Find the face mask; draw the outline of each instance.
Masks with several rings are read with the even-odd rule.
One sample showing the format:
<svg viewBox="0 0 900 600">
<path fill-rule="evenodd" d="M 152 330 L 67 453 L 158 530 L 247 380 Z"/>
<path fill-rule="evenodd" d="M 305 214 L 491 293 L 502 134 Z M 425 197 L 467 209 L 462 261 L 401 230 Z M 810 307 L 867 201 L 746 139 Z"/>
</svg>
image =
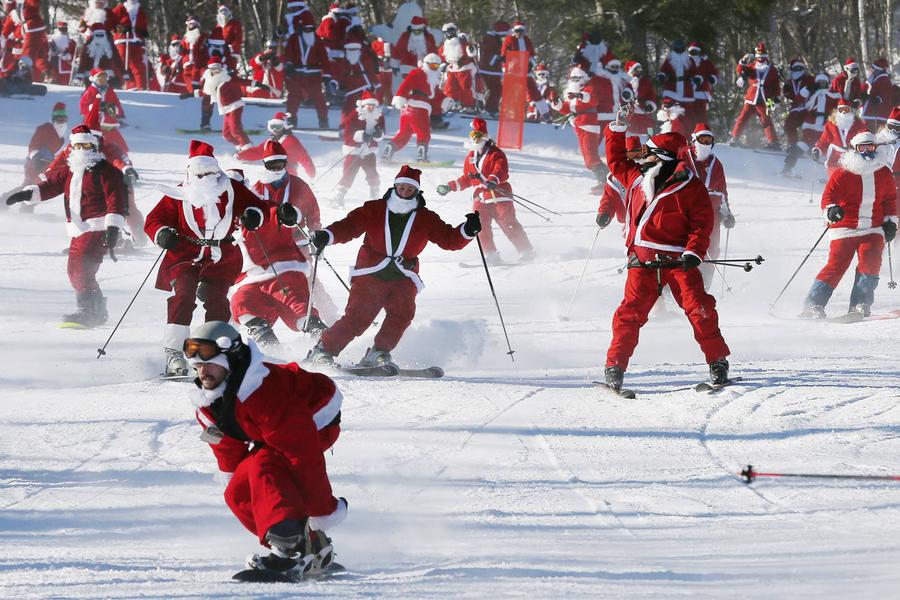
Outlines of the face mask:
<svg viewBox="0 0 900 600">
<path fill-rule="evenodd" d="M 851 127 L 854 120 L 854 116 L 852 112 L 850 113 L 837 113 L 835 120 L 836 124 L 842 129 L 847 129 Z"/>
<path fill-rule="evenodd" d="M 798 80 L 804 76 L 805 72 L 806 71 L 791 71 L 791 76 L 793 80 Z"/>
<path fill-rule="evenodd" d="M 224 187 L 220 181 L 220 177 L 228 179 L 224 173 L 206 175 L 202 178 L 197 176 L 189 171 L 187 175 L 184 187 L 187 188 L 186 198 L 192 206 L 199 207 L 217 203 L 219 199 L 219 195 L 224 191 Z"/>
<path fill-rule="evenodd" d="M 286 169 L 282 169 L 277 171 L 273 171 L 265 169 L 259 177 L 259 181 L 266 183 L 272 183 L 278 181 L 284 177 L 286 173 Z"/>
<path fill-rule="evenodd" d="M 68 126 L 67 122 L 53 122 L 52 125 L 58 136 L 64 137 L 68 130 Z"/>
<path fill-rule="evenodd" d="M 693 145 L 698 160 L 704 161 L 710 157 L 712 153 L 713 146 L 711 145 L 702 144 L 695 142 Z"/>
<path fill-rule="evenodd" d="M 464 142 L 464 148 L 467 150 L 473 151 L 477 154 L 482 152 L 486 144 L 486 140 L 482 138 L 477 141 L 470 138 Z"/>
<path fill-rule="evenodd" d="M 874 151 L 858 152 L 858 153 L 862 158 L 868 161 L 870 161 L 874 159 L 876 155 L 876 151 L 872 150 Z"/>
<path fill-rule="evenodd" d="M 361 50 L 346 50 L 346 58 L 348 62 L 352 65 L 354 65 L 358 63 L 360 59 L 361 54 Z"/>
</svg>

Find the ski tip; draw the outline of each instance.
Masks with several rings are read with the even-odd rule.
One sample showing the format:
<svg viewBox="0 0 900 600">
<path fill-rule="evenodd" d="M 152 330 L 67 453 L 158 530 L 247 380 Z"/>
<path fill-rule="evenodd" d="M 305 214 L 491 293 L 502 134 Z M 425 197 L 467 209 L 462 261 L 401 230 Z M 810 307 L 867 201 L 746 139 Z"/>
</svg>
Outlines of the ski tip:
<svg viewBox="0 0 900 600">
<path fill-rule="evenodd" d="M 262 569 L 246 569 L 233 575 L 232 579 L 238 582 L 255 583 L 294 583 L 291 578 L 281 573 L 274 571 Z"/>
<path fill-rule="evenodd" d="M 61 329 L 78 330 L 86 330 L 90 328 L 80 323 L 72 322 L 61 322 L 56 326 Z"/>
</svg>

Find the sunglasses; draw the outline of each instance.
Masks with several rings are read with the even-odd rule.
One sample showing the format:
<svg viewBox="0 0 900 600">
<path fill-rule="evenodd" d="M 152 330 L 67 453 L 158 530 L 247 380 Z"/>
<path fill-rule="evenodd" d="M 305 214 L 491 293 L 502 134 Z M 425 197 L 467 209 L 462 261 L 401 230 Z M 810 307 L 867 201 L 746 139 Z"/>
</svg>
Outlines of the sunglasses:
<svg viewBox="0 0 900 600">
<path fill-rule="evenodd" d="M 83 150 L 87 150 L 95 148 L 95 145 L 91 143 L 84 142 L 81 142 L 72 144 L 73 149 Z"/>
<path fill-rule="evenodd" d="M 790 68 L 790 70 L 793 72 L 802 72 L 806 70 L 806 67 L 802 66 L 795 66 Z"/>
<path fill-rule="evenodd" d="M 837 108 L 838 113 L 845 114 L 847 114 L 851 113 L 851 107 L 847 106 L 841 106 Z"/>
<path fill-rule="evenodd" d="M 270 171 L 278 171 L 282 170 L 286 168 L 287 160 L 283 159 L 274 160 L 266 161 L 264 163 L 265 168 Z"/>
<path fill-rule="evenodd" d="M 484 137 L 486 135 L 485 134 L 479 131 L 470 131 L 469 136 L 472 140 L 477 141 Z"/>
<path fill-rule="evenodd" d="M 183 351 L 186 357 L 190 359 L 197 357 L 205 361 L 210 360 L 222 353 L 224 349 L 219 346 L 216 342 L 210 340 L 196 339 L 190 338 L 185 340 L 183 347 Z"/>
<path fill-rule="evenodd" d="M 432 70 L 438 70 L 440 67 L 440 63 L 426 63 L 427 66 Z"/>
</svg>

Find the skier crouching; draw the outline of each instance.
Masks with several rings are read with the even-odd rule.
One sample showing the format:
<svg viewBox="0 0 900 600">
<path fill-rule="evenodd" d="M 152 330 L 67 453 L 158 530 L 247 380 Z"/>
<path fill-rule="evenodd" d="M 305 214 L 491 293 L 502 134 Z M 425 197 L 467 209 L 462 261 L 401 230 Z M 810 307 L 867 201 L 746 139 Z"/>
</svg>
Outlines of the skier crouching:
<svg viewBox="0 0 900 600">
<path fill-rule="evenodd" d="M 183 346 L 185 356 L 197 374 L 194 401 L 197 419 L 204 428 L 201 439 L 209 443 L 219 467 L 218 479 L 227 483 L 224 493 L 225 502 L 242 524 L 273 552 L 265 556 L 251 554 L 246 562 L 249 569 L 274 571 L 294 580 L 316 570 L 325 570 L 333 561 L 333 548 L 324 531 L 341 523 L 347 517 L 347 500 L 333 496 L 323 453 L 334 444 L 340 433 L 342 395 L 332 380 L 325 375 L 306 372 L 295 363 L 277 364 L 267 361 L 253 341 L 243 342 L 238 332 L 226 322 L 208 321 L 193 330 Z"/>
</svg>

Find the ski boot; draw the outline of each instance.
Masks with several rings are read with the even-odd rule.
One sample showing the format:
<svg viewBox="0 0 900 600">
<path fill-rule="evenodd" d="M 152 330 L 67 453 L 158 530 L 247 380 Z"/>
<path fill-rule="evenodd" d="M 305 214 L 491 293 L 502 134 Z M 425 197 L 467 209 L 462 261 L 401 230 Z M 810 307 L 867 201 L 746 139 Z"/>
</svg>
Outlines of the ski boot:
<svg viewBox="0 0 900 600">
<path fill-rule="evenodd" d="M 617 392 L 622 389 L 624 378 L 624 371 L 621 367 L 615 366 L 607 366 L 604 372 L 606 385 Z"/>
<path fill-rule="evenodd" d="M 335 194 L 331 202 L 338 207 L 344 207 L 344 199 L 348 191 L 347 187 L 339 185 L 335 189 Z"/>
<path fill-rule="evenodd" d="M 389 141 L 383 148 L 381 157 L 383 161 L 389 164 L 392 162 L 394 151 L 394 147 Z"/>
<path fill-rule="evenodd" d="M 323 348 L 320 341 L 312 348 L 303 362 L 305 364 L 321 367 L 322 366 L 334 366 L 334 356 Z"/>
<path fill-rule="evenodd" d="M 279 345 L 279 340 L 273 331 L 270 323 L 261 317 L 254 317 L 244 324 L 250 338 L 259 345 L 263 346 L 270 345 Z"/>
<path fill-rule="evenodd" d="M 811 305 L 804 308 L 804 310 L 800 313 L 799 318 L 812 320 L 817 319 L 824 319 L 827 317 L 824 306 L 818 305 Z"/>
<path fill-rule="evenodd" d="M 327 326 L 318 315 L 314 314 L 313 313 L 305 323 L 304 332 L 318 336 L 327 329 Z"/>
<path fill-rule="evenodd" d="M 428 162 L 428 146 L 424 144 L 418 144 L 416 150 L 416 158 L 417 162 Z"/>
<path fill-rule="evenodd" d="M 710 376 L 710 383 L 713 385 L 722 385 L 728 383 L 729 379 L 728 375 L 729 367 L 728 360 L 723 358 L 709 364 Z"/>
<path fill-rule="evenodd" d="M 765 150 L 769 151 L 782 152 L 782 147 L 778 141 L 772 141 L 765 145 L 764 147 Z"/>
<path fill-rule="evenodd" d="M 108 316 L 106 308 L 106 298 L 102 296 L 99 290 L 93 290 L 88 292 L 81 292 L 76 294 L 76 304 L 77 308 L 74 313 L 66 314 L 63 318 L 64 322 L 85 328 L 92 328 L 106 323 Z"/>
<path fill-rule="evenodd" d="M 863 303 L 858 303 L 850 307 L 849 312 L 854 313 L 860 313 L 864 317 L 869 317 L 871 314 L 871 308 L 869 304 Z"/>
<path fill-rule="evenodd" d="M 361 366 L 380 366 L 388 363 L 392 363 L 392 358 L 389 352 L 380 350 L 374 347 L 368 349 L 365 355 L 358 364 Z"/>
<path fill-rule="evenodd" d="M 313 554 L 306 552 L 307 544 L 305 537 L 306 521 L 284 520 L 272 526 L 266 534 L 265 538 L 272 548 L 272 552 L 266 556 L 255 554 L 248 555 L 246 566 L 250 569 L 274 571 L 296 581 L 302 580 L 312 567 L 315 558 Z"/>
<path fill-rule="evenodd" d="M 489 265 L 495 265 L 502 264 L 503 260 L 500 255 L 498 251 L 485 251 L 485 262 Z"/>
<path fill-rule="evenodd" d="M 166 358 L 166 364 L 164 376 L 169 377 L 184 377 L 188 375 L 189 371 L 189 366 L 185 358 L 182 350 L 169 348 L 165 348 Z"/>
</svg>

